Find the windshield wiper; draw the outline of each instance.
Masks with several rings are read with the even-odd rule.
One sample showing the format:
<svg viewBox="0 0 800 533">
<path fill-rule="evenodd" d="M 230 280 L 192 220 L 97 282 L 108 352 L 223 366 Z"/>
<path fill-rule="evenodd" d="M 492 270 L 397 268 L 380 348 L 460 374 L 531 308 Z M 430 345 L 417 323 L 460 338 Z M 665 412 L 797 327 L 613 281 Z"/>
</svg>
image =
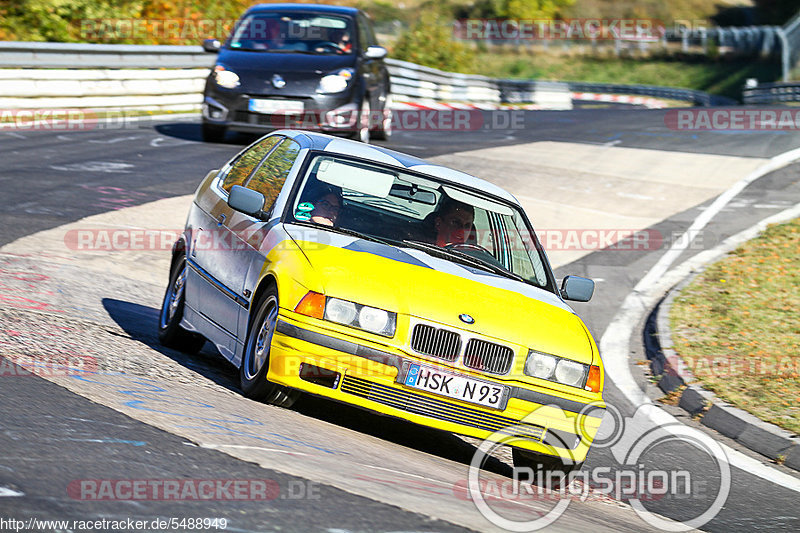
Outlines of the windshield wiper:
<svg viewBox="0 0 800 533">
<path fill-rule="evenodd" d="M 527 282 L 527 280 L 521 276 L 504 268 L 457 250 L 444 248 L 432 244 L 419 241 L 408 240 L 401 241 L 407 246 L 429 252 L 433 252 L 443 258 L 456 258 L 461 262 L 469 265 L 496 273 L 500 275 L 514 279 L 518 281 Z"/>
</svg>

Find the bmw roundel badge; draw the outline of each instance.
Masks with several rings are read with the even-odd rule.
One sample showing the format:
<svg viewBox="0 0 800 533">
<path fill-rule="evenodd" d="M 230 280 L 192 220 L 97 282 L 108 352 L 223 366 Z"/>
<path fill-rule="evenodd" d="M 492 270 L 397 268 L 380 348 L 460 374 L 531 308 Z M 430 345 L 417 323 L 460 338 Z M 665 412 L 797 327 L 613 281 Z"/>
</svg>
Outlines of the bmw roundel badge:
<svg viewBox="0 0 800 533">
<path fill-rule="evenodd" d="M 278 74 L 274 74 L 272 77 L 272 83 L 274 87 L 279 89 L 283 88 L 286 84 L 286 82 L 282 76 Z"/>
<path fill-rule="evenodd" d="M 468 324 L 474 324 L 475 320 L 473 317 L 468 314 L 464 313 L 464 314 L 459 315 L 460 320 L 465 323 Z"/>
</svg>

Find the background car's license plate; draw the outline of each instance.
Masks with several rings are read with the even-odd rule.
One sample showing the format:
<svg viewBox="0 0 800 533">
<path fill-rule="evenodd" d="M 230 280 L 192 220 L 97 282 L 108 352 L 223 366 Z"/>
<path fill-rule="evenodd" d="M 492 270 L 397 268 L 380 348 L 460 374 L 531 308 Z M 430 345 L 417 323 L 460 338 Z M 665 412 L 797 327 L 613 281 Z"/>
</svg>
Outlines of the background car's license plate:
<svg viewBox="0 0 800 533">
<path fill-rule="evenodd" d="M 409 366 L 404 382 L 405 385 L 453 398 L 494 408 L 499 408 L 503 400 L 504 387 L 462 375 L 442 371 L 438 369 L 421 365 L 413 364 Z"/>
<path fill-rule="evenodd" d="M 292 100 L 268 99 L 251 99 L 249 101 L 249 110 L 253 112 L 269 114 L 287 114 L 302 113 L 304 110 L 304 105 L 302 101 Z"/>
</svg>

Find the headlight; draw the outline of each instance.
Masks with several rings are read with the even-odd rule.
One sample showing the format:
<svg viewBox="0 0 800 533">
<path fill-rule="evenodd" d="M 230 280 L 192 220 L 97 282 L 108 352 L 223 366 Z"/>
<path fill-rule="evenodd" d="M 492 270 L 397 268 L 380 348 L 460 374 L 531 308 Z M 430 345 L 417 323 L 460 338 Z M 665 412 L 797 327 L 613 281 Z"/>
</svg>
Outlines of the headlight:
<svg viewBox="0 0 800 533">
<path fill-rule="evenodd" d="M 336 93 L 344 91 L 347 88 L 349 80 L 353 77 L 353 69 L 343 69 L 335 73 L 324 76 L 320 81 L 317 92 L 323 94 Z"/>
<path fill-rule="evenodd" d="M 332 297 L 326 297 L 319 293 L 308 292 L 295 308 L 296 312 L 309 316 L 315 317 L 389 337 L 394 336 L 396 328 L 396 313 Z"/>
<path fill-rule="evenodd" d="M 563 359 L 558 362 L 555 371 L 555 377 L 558 382 L 572 386 L 582 386 L 586 372 L 585 365 L 572 361 Z"/>
<path fill-rule="evenodd" d="M 584 388 L 585 383 L 589 366 L 567 359 L 530 350 L 528 356 L 524 370 L 525 374 L 529 376 L 552 381 L 575 387 Z"/>
<path fill-rule="evenodd" d="M 232 71 L 226 69 L 221 65 L 216 65 L 214 68 L 214 80 L 219 86 L 230 89 L 237 88 L 240 84 L 240 80 L 238 75 Z"/>
<path fill-rule="evenodd" d="M 546 354 L 535 352 L 531 352 L 526 363 L 525 373 L 533 377 L 544 379 L 550 379 L 552 376 L 556 366 L 557 361 L 555 357 Z"/>
</svg>

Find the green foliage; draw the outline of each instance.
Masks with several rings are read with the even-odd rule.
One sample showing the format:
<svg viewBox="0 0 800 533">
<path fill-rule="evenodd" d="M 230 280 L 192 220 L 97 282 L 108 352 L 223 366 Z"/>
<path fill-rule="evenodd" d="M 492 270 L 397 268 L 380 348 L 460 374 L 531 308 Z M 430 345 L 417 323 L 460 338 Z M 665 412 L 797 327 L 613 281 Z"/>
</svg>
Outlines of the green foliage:
<svg viewBox="0 0 800 533">
<path fill-rule="evenodd" d="M 475 55 L 473 50 L 466 44 L 453 40 L 452 19 L 440 11 L 421 18 L 405 32 L 401 35 L 391 50 L 391 57 L 447 71 L 464 72 L 471 72 L 474 68 Z"/>
<path fill-rule="evenodd" d="M 114 18 L 135 17 L 142 3 L 131 0 L 0 0 L 0 38 L 17 40 L 71 42 L 80 41 L 79 28 L 79 21 L 83 19 Z"/>
<path fill-rule="evenodd" d="M 458 7 L 456 13 L 457 18 L 485 18 L 538 19 L 553 18 L 559 16 L 565 8 L 574 4 L 576 0 L 478 0 L 469 4 Z"/>
</svg>

